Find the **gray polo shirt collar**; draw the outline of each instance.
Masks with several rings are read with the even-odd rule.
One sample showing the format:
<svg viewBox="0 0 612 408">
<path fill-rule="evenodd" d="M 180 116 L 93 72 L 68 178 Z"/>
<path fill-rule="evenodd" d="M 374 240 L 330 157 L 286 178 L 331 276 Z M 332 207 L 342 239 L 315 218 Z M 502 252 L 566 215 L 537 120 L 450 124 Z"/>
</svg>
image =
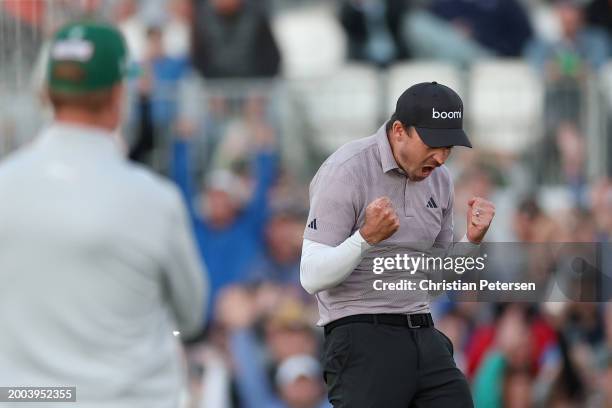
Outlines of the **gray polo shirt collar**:
<svg viewBox="0 0 612 408">
<path fill-rule="evenodd" d="M 382 168 L 384 173 L 386 173 L 392 170 L 397 170 L 403 173 L 403 172 L 397 163 L 393 155 L 391 147 L 388 138 L 386 130 L 386 125 L 383 125 L 378 131 L 376 135 L 377 143 L 379 151 Z"/>
</svg>

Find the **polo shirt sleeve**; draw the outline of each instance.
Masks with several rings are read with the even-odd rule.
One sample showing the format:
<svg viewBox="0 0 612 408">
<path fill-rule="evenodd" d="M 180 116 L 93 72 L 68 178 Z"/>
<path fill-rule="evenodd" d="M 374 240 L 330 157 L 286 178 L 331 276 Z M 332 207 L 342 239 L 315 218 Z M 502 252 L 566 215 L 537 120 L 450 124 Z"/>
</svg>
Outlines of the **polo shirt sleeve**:
<svg viewBox="0 0 612 408">
<path fill-rule="evenodd" d="M 351 175 L 341 168 L 329 165 L 323 165 L 310 184 L 310 210 L 304 234 L 304 239 L 331 246 L 337 246 L 349 237 L 355 230 L 359 212 L 359 197 L 358 184 Z"/>
</svg>

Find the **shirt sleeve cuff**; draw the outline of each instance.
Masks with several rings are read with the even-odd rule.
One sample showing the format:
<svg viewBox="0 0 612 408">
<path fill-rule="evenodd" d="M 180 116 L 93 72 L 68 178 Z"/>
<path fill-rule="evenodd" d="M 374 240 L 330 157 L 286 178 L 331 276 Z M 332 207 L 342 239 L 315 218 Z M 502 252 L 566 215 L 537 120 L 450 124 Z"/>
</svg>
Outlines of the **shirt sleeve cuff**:
<svg viewBox="0 0 612 408">
<path fill-rule="evenodd" d="M 359 230 L 357 230 L 353 235 L 353 239 L 356 240 L 354 241 L 360 245 L 361 245 L 362 249 L 366 250 L 371 248 L 372 246 L 364 239 Z"/>
</svg>

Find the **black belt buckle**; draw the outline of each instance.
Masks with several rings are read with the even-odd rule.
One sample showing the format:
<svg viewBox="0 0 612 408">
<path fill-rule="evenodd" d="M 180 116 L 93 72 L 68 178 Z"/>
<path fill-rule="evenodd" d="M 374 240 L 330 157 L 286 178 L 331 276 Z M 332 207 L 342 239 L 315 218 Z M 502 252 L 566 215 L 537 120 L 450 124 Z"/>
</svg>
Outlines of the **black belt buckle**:
<svg viewBox="0 0 612 408">
<path fill-rule="evenodd" d="M 414 329 L 423 327 L 420 325 L 416 325 L 412 323 L 412 315 L 407 315 L 407 317 L 408 327 Z"/>
</svg>

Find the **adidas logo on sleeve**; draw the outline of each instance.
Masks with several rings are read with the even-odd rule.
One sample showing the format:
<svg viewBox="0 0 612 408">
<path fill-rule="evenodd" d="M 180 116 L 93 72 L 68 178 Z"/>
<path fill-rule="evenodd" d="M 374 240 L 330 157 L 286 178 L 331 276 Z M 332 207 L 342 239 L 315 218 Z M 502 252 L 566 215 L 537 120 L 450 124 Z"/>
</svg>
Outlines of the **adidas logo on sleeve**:
<svg viewBox="0 0 612 408">
<path fill-rule="evenodd" d="M 314 230 L 317 230 L 317 222 L 316 218 L 314 219 L 309 223 L 307 227 Z"/>
</svg>

